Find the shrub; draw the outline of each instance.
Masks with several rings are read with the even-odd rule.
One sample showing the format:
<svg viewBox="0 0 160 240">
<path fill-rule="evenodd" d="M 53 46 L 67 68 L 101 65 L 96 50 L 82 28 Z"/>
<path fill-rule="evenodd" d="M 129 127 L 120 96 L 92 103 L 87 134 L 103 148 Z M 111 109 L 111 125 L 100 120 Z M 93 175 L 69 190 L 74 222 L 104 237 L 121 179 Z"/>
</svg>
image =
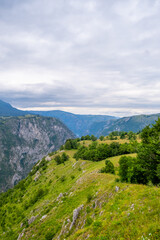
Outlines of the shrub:
<svg viewBox="0 0 160 240">
<path fill-rule="evenodd" d="M 63 174 L 60 178 L 60 181 L 63 182 L 66 180 L 66 176 L 64 175 Z"/>
<path fill-rule="evenodd" d="M 90 192 L 87 196 L 87 201 L 88 203 L 92 200 L 93 196 Z"/>
<path fill-rule="evenodd" d="M 91 217 L 87 217 L 86 222 L 86 226 L 90 226 L 91 225 L 93 221 Z"/>
<path fill-rule="evenodd" d="M 104 140 L 104 136 L 103 135 L 98 138 L 102 141 Z"/>
<path fill-rule="evenodd" d="M 52 230 L 48 232 L 47 232 L 45 236 L 45 239 L 48 240 L 52 240 L 55 234 L 56 233 Z"/>
<path fill-rule="evenodd" d="M 60 164 L 63 163 L 69 159 L 69 156 L 65 153 L 63 153 L 61 157 L 60 155 L 55 156 L 54 160 L 55 160 L 58 166 Z"/>
<path fill-rule="evenodd" d="M 54 160 L 56 161 L 57 165 L 61 164 L 61 159 L 60 155 L 56 155 L 58 156 L 55 156 Z"/>
<path fill-rule="evenodd" d="M 110 173 L 115 174 L 115 171 L 113 163 L 109 160 L 106 160 L 105 163 L 105 168 L 104 166 L 101 170 L 101 173 Z"/>
<path fill-rule="evenodd" d="M 35 193 L 33 196 L 30 200 L 30 205 L 36 203 L 40 198 L 41 200 L 42 196 L 44 196 L 46 192 L 43 190 L 45 189 L 39 188 Z"/>
</svg>

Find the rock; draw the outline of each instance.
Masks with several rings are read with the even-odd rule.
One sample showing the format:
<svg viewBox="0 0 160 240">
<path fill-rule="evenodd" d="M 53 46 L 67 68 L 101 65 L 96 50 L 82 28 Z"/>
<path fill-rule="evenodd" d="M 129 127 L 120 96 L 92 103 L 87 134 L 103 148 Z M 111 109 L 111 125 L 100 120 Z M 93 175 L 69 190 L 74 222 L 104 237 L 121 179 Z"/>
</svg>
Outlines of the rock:
<svg viewBox="0 0 160 240">
<path fill-rule="evenodd" d="M 77 163 L 76 161 L 72 166 L 74 169 Z"/>
<path fill-rule="evenodd" d="M 47 161 L 51 161 L 51 157 L 49 156 L 48 156 L 44 159 Z"/>
<path fill-rule="evenodd" d="M 82 162 L 81 166 L 84 166 L 82 165 L 86 164 L 86 162 Z"/>
<path fill-rule="evenodd" d="M 57 198 L 57 202 L 58 201 L 63 197 L 63 194 L 61 192 Z"/>
<path fill-rule="evenodd" d="M 43 217 L 39 220 L 41 221 L 47 217 L 47 215 L 46 215 L 42 216 Z"/>
<path fill-rule="evenodd" d="M 34 181 L 37 181 L 41 175 L 39 171 L 37 171 L 35 175 Z"/>
<path fill-rule="evenodd" d="M 17 240 L 20 240 L 24 235 L 24 233 L 20 233 Z"/>
<path fill-rule="evenodd" d="M 41 159 L 45 156 L 48 156 L 49 152 L 52 152 L 58 149 L 69 138 L 74 138 L 74 134 L 62 123 L 58 119 L 54 118 L 37 116 L 26 116 L 22 117 L 11 117 L 4 119 L 0 117 L 0 167 L 3 168 L 3 173 L 6 177 L 1 180 L 0 185 L 0 192 L 12 187 L 27 176 L 34 164 L 35 164 Z M 8 135 L 3 133 L 7 131 Z M 9 157 L 9 161 L 5 161 Z M 8 145 L 8 142 L 13 143 Z"/>
<path fill-rule="evenodd" d="M 116 186 L 115 188 L 115 192 L 118 192 L 120 189 L 120 187 Z"/>
<path fill-rule="evenodd" d="M 19 240 L 24 236 L 25 228 L 24 228 L 22 232 L 23 233 L 20 233 L 17 240 Z"/>
<path fill-rule="evenodd" d="M 28 223 L 29 225 L 35 221 L 38 216 L 37 214 L 36 216 L 32 216 L 29 220 L 28 218 Z"/>
<path fill-rule="evenodd" d="M 84 205 L 82 204 L 81 206 L 76 209 L 74 209 L 73 214 L 73 220 L 70 226 L 70 231 L 72 228 L 75 224 L 81 210 L 83 209 Z"/>
<path fill-rule="evenodd" d="M 21 223 L 20 227 L 22 228 L 24 224 L 25 223 Z"/>
<path fill-rule="evenodd" d="M 66 219 L 63 223 L 62 227 L 59 237 L 58 235 L 58 239 L 60 239 L 62 235 L 63 235 L 69 232 L 69 230 L 68 232 L 69 226 L 71 223 L 70 219 L 67 219 L 67 223 L 66 224 Z"/>
</svg>

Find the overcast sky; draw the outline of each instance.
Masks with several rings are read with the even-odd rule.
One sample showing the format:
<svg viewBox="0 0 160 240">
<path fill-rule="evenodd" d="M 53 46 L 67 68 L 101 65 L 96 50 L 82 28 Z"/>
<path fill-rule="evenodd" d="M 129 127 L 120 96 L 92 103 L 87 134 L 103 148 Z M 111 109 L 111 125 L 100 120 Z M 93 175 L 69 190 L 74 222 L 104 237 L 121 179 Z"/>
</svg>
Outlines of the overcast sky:
<svg viewBox="0 0 160 240">
<path fill-rule="evenodd" d="M 0 99 L 9 102 L 14 106 L 21 109 L 39 109 L 44 110 L 59 109 L 75 113 L 88 114 L 103 114 L 119 116 L 125 116 L 144 113 L 156 113 L 160 112 L 160 0 L 40 0 L 0 0 Z"/>
</svg>

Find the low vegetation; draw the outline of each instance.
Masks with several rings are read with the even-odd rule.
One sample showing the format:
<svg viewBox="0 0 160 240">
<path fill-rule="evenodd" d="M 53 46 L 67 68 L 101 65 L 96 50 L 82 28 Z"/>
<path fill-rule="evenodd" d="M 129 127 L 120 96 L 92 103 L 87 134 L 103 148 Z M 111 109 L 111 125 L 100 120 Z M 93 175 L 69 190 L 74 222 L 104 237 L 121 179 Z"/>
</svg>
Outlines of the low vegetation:
<svg viewBox="0 0 160 240">
<path fill-rule="evenodd" d="M 95 141 L 87 138 L 82 140 L 78 139 L 69 139 L 59 151 L 50 154 L 50 160 L 43 159 L 35 165 L 28 177 L 17 184 L 14 188 L 9 190 L 5 193 L 0 194 L 0 239 L 6 240 L 29 239 L 35 240 L 39 239 L 44 240 L 60 240 L 64 239 L 69 240 L 80 240 L 84 239 L 93 240 L 160 240 L 160 217 L 159 213 L 160 205 L 160 189 L 158 186 L 160 173 L 159 172 L 159 139 L 160 119 L 154 126 L 152 130 L 148 127 L 141 132 L 142 139 L 142 143 L 133 139 L 129 140 L 128 137 L 122 139 L 118 135 L 116 140 L 112 140 L 105 137 Z M 139 184 L 135 177 L 137 176 L 133 169 L 142 170 L 142 164 L 139 166 L 140 160 L 146 165 L 143 170 L 144 174 L 139 175 L 139 179 L 148 176 L 144 183 L 147 184 Z M 149 169 L 149 162 L 154 163 Z M 153 170 L 154 174 L 148 175 Z M 139 140 L 139 135 L 135 137 Z M 151 156 L 149 159 L 145 156 Z"/>
</svg>

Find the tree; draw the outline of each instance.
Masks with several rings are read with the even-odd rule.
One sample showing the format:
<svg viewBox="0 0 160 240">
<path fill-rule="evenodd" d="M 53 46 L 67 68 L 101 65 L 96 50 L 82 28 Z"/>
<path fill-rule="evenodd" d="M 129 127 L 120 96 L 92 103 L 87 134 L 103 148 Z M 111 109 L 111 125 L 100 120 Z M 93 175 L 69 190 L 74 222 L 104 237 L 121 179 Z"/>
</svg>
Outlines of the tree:
<svg viewBox="0 0 160 240">
<path fill-rule="evenodd" d="M 92 141 L 96 141 L 97 139 L 98 138 L 93 135 L 92 134 L 90 138 Z"/>
<path fill-rule="evenodd" d="M 65 153 L 63 153 L 61 157 L 61 162 L 63 163 L 69 159 L 69 156 Z"/>
<path fill-rule="evenodd" d="M 70 150 L 71 150 L 71 144 L 69 140 L 67 140 L 65 144 L 65 149 Z"/>
<path fill-rule="evenodd" d="M 125 139 L 126 135 L 126 132 L 122 131 L 121 133 L 120 131 L 120 139 Z"/>
<path fill-rule="evenodd" d="M 121 157 L 119 163 L 120 164 L 119 173 L 122 181 L 133 182 L 135 182 L 145 184 L 151 182 L 154 184 L 159 184 L 160 182 L 160 117 L 152 127 L 148 126 L 143 129 L 141 135 L 142 142 L 138 150 L 137 158 L 135 159 L 128 157 Z"/>
<path fill-rule="evenodd" d="M 139 151 L 138 154 L 139 163 L 140 163 L 145 175 L 145 179 L 147 184 L 150 180 L 153 184 L 156 184 L 160 182 L 160 180 L 157 174 L 158 172 L 160 161 L 160 118 L 158 118 L 158 119 L 152 128 L 148 126 L 143 129 L 141 135 L 142 142 L 142 146 Z"/>
<path fill-rule="evenodd" d="M 54 160 L 56 161 L 57 165 L 61 164 L 62 162 L 61 163 L 61 159 L 60 155 L 56 155 L 58 156 L 55 156 Z"/>
<path fill-rule="evenodd" d="M 104 140 L 104 136 L 100 136 L 99 138 L 102 142 Z"/>
<path fill-rule="evenodd" d="M 105 163 L 105 168 L 104 166 L 101 170 L 101 173 L 110 173 L 114 174 L 115 172 L 113 163 L 109 160 L 106 160 Z"/>
<path fill-rule="evenodd" d="M 129 131 L 127 135 L 128 135 L 128 139 L 131 140 L 136 140 L 136 134 L 134 132 L 130 131 Z"/>
</svg>

